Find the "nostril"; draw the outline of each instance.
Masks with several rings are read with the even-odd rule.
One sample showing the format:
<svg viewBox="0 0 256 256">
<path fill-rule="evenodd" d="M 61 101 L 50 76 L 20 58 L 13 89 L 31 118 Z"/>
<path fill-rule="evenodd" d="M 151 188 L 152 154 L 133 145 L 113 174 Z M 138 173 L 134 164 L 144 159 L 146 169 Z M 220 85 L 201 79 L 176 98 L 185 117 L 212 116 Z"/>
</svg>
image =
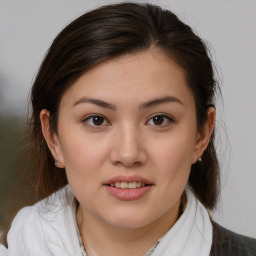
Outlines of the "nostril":
<svg viewBox="0 0 256 256">
<path fill-rule="evenodd" d="M 143 162 L 138 161 L 134 162 L 130 161 L 132 162 L 126 161 L 116 161 L 115 164 L 118 165 L 123 165 L 127 167 L 132 167 L 137 166 L 137 167 L 143 164 L 141 163 Z"/>
</svg>

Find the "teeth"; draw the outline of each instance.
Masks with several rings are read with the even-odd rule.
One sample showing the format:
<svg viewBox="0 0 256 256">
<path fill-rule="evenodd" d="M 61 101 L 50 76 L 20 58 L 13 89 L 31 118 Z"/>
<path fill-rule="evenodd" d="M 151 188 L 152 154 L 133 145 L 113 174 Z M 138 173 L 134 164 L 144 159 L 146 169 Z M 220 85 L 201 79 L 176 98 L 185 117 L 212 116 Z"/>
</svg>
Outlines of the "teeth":
<svg viewBox="0 0 256 256">
<path fill-rule="evenodd" d="M 142 186 L 141 182 L 136 182 L 136 187 L 138 188 Z"/>
<path fill-rule="evenodd" d="M 128 188 L 129 186 L 129 184 L 125 182 L 121 182 L 121 188 Z"/>
<path fill-rule="evenodd" d="M 121 187 L 121 183 L 119 182 L 117 182 L 114 184 L 116 188 L 120 188 Z"/>
<path fill-rule="evenodd" d="M 127 187 L 131 188 L 129 189 L 136 188 L 136 182 L 132 182 L 128 184 L 130 185 Z"/>
<path fill-rule="evenodd" d="M 143 187 L 145 186 L 145 183 L 137 182 L 129 182 L 131 183 L 123 182 L 116 182 L 109 185 L 112 187 L 120 188 L 125 189 L 129 189 L 127 188 L 131 189 Z"/>
</svg>

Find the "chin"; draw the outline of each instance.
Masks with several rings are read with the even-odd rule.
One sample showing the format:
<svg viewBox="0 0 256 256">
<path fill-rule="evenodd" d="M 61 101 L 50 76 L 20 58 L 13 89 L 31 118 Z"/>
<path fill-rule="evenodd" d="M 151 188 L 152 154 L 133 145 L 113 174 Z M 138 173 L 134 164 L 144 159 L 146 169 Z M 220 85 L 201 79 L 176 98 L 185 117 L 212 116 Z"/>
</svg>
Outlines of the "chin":
<svg viewBox="0 0 256 256">
<path fill-rule="evenodd" d="M 121 212 L 113 214 L 113 210 L 108 216 L 103 217 L 104 222 L 115 228 L 122 229 L 137 229 L 146 226 L 155 221 L 158 217 L 157 215 L 156 218 L 152 218 L 152 216 L 146 216 L 149 214 L 144 214 L 140 211 L 130 212 L 126 211 L 121 213 Z"/>
<path fill-rule="evenodd" d="M 119 229 L 138 229 L 143 227 L 150 223 L 145 222 L 145 220 L 141 220 L 127 219 L 125 220 L 121 218 L 120 219 L 116 219 L 112 221 L 109 221 L 108 224 L 109 224 L 113 227 Z"/>
</svg>

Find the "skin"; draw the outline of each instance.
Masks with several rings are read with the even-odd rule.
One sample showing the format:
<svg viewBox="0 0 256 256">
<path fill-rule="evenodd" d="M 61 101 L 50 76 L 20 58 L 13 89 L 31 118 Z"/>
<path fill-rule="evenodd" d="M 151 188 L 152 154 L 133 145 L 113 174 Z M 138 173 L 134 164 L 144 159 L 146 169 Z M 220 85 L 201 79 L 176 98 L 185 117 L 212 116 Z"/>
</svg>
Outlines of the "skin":
<svg viewBox="0 0 256 256">
<path fill-rule="evenodd" d="M 64 94 L 60 103 L 58 125 L 58 133 L 53 133 L 49 127 L 49 110 L 43 110 L 40 115 L 43 133 L 54 158 L 59 161 L 65 167 L 69 183 L 74 194 L 80 204 L 77 213 L 77 220 L 80 232 L 88 255 L 120 255 L 120 251 L 125 255 L 142 255 L 164 234 L 173 226 L 177 219 L 181 196 L 187 183 L 191 166 L 202 155 L 208 144 L 214 126 L 215 114 L 215 108 L 208 108 L 208 119 L 201 131 L 197 130 L 196 114 L 194 97 L 188 87 L 183 69 L 161 51 L 157 49 L 152 49 L 136 54 L 123 56 L 103 62 L 81 76 Z M 153 184 L 149 192 L 135 200 L 121 200 L 114 197 L 105 189 L 104 182 L 118 175 L 130 176 L 137 175 L 148 180 Z M 100 100 L 112 105 L 99 106 L 97 102 L 88 102 L 88 98 Z M 98 124 L 90 115 L 97 115 L 103 117 Z M 163 102 L 152 102 L 157 99 L 169 98 Z M 156 115 L 160 122 L 156 122 Z"/>
</svg>

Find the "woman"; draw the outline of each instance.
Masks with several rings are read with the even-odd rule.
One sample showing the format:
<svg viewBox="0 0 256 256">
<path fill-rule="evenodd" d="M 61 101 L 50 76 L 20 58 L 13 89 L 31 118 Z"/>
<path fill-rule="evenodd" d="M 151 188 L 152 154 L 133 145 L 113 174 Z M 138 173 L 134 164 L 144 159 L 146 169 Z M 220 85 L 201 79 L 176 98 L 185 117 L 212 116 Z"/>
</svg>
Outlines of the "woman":
<svg viewBox="0 0 256 256">
<path fill-rule="evenodd" d="M 256 255 L 256 240 L 237 235 L 221 227 L 212 221 L 208 213 L 217 204 L 219 185 L 219 168 L 214 145 L 214 125 L 216 112 L 214 105 L 215 92 L 218 88 L 214 76 L 212 64 L 204 44 L 198 36 L 194 34 L 190 27 L 183 23 L 171 12 L 149 4 L 122 3 L 99 8 L 80 17 L 70 24 L 57 36 L 49 50 L 35 80 L 31 94 L 32 111 L 30 125 L 33 158 L 37 180 L 37 191 L 41 201 L 33 206 L 22 209 L 15 218 L 8 236 L 8 251 L 2 247 L 2 252 L 11 255 L 185 255 Z"/>
</svg>

